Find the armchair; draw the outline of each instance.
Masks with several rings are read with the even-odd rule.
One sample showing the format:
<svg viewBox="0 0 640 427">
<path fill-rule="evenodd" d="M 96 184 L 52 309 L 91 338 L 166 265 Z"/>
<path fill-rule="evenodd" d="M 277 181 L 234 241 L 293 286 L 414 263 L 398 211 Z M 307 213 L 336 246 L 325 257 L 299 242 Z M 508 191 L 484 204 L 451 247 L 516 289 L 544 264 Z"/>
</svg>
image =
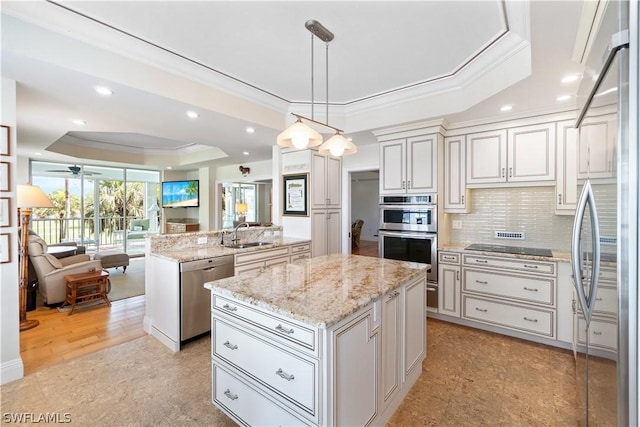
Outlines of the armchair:
<svg viewBox="0 0 640 427">
<path fill-rule="evenodd" d="M 64 275 L 83 273 L 102 270 L 101 260 L 91 260 L 89 255 L 85 254 L 71 256 L 59 259 L 47 253 L 47 243 L 38 236 L 31 235 L 28 239 L 28 254 L 38 279 L 40 292 L 45 303 L 49 305 L 64 302 L 66 298 L 66 283 Z"/>
</svg>

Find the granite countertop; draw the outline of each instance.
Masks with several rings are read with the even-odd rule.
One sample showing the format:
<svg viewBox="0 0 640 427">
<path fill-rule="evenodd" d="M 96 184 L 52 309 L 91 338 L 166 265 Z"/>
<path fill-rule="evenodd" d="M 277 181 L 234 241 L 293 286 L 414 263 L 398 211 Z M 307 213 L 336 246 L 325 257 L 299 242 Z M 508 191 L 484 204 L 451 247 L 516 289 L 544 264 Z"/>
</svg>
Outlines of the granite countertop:
<svg viewBox="0 0 640 427">
<path fill-rule="evenodd" d="M 479 254 L 497 256 L 508 258 L 524 259 L 542 261 L 548 261 L 571 262 L 571 252 L 556 251 L 552 251 L 552 257 L 517 254 L 502 253 L 489 251 L 467 250 L 465 249 L 469 244 L 445 244 L 443 245 L 439 245 L 438 250 L 444 251 L 459 252 L 469 254 Z"/>
<path fill-rule="evenodd" d="M 351 315 L 381 296 L 411 280 L 425 274 L 431 265 L 346 254 L 333 254 L 314 258 L 290 264 L 273 266 L 266 269 L 246 272 L 236 276 L 206 283 L 205 287 L 221 295 L 226 295 L 289 317 L 319 328 L 327 328 Z"/>
<path fill-rule="evenodd" d="M 195 246 L 184 249 L 159 251 L 150 253 L 151 255 L 172 261 L 179 262 L 186 262 L 228 255 L 276 248 L 278 247 L 310 242 L 310 239 L 290 238 L 285 237 L 268 245 L 251 247 L 237 249 L 220 245 L 216 245 L 201 247 Z"/>
</svg>

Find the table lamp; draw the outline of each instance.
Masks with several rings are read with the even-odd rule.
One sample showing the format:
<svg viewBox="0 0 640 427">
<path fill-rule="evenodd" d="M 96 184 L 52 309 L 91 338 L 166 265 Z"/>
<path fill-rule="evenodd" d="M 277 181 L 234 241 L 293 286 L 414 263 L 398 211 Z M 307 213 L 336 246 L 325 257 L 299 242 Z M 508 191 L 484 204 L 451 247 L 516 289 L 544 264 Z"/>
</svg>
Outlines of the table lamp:
<svg viewBox="0 0 640 427">
<path fill-rule="evenodd" d="M 17 185 L 17 206 L 20 218 L 20 245 L 19 252 L 20 256 L 19 271 L 19 309 L 20 331 L 28 330 L 35 327 L 40 323 L 36 320 L 27 320 L 26 310 L 27 300 L 28 272 L 28 231 L 32 212 L 32 208 L 56 207 L 38 186 L 33 186 L 28 183 L 25 185 Z"/>
</svg>

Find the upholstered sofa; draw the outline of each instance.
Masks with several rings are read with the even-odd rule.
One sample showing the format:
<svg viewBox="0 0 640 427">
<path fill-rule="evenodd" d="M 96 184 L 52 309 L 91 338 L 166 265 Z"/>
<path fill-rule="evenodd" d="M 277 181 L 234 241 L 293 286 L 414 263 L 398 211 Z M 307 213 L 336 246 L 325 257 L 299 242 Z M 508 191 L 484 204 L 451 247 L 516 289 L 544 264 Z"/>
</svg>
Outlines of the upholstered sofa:
<svg viewBox="0 0 640 427">
<path fill-rule="evenodd" d="M 89 255 L 85 254 L 69 256 L 64 258 L 58 259 L 52 255 L 47 253 L 48 248 L 46 242 L 36 235 L 28 236 L 28 252 L 29 258 L 38 278 L 39 289 L 45 303 L 49 305 L 64 302 L 66 298 L 66 282 L 63 276 L 72 274 L 87 273 L 91 271 L 99 271 L 103 269 L 100 260 L 91 260 Z"/>
</svg>

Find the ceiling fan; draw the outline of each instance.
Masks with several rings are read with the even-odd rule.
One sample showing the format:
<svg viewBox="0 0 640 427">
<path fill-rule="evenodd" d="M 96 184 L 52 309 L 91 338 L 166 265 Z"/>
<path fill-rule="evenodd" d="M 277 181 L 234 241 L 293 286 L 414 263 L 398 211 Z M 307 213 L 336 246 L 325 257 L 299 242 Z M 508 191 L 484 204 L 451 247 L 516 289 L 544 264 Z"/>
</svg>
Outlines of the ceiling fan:
<svg viewBox="0 0 640 427">
<path fill-rule="evenodd" d="M 79 176 L 82 169 L 78 166 L 76 165 L 72 165 L 74 166 L 68 166 L 67 170 L 47 170 L 47 172 L 66 173 L 70 172 L 73 176 Z M 82 174 L 86 176 L 94 175 L 98 175 L 101 173 L 95 172 L 86 171 Z"/>
</svg>

